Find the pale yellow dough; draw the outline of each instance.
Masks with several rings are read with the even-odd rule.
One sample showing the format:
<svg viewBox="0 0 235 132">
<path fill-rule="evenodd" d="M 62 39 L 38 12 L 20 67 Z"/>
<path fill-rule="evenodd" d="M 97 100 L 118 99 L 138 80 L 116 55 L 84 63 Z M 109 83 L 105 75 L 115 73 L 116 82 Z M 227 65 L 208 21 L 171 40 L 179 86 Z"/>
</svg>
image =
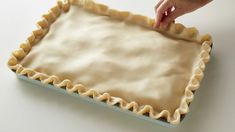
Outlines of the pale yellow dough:
<svg viewBox="0 0 235 132">
<path fill-rule="evenodd" d="M 55 75 L 62 79 L 70 79 L 74 84 L 81 83 L 88 87 L 96 90 L 101 93 L 109 93 L 113 96 L 122 98 L 129 102 L 134 100 L 140 105 L 150 105 L 158 112 L 164 110 L 168 110 L 173 115 L 174 111 L 178 108 L 183 97 L 185 89 L 188 84 L 193 71 L 194 65 L 198 63 L 201 45 L 195 42 L 191 42 L 172 38 L 161 34 L 157 32 L 138 25 L 112 19 L 106 16 L 101 16 L 85 11 L 81 7 L 73 6 L 67 14 L 62 14 L 51 27 L 48 34 L 37 44 L 21 62 L 24 67 L 33 69 L 39 72 L 46 73 L 49 75 Z"/>
</svg>

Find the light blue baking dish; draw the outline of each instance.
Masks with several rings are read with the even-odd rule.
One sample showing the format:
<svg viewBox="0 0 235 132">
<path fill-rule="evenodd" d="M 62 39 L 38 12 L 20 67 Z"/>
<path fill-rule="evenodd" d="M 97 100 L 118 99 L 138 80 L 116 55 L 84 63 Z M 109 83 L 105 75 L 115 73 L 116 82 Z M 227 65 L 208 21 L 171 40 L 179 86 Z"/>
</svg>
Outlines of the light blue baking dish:
<svg viewBox="0 0 235 132">
<path fill-rule="evenodd" d="M 49 84 L 44 84 L 39 81 L 31 79 L 25 76 L 21 75 L 17 75 L 18 78 L 25 81 L 38 85 L 44 87 L 54 90 L 58 91 L 64 94 L 70 95 L 77 98 L 88 102 L 89 103 L 93 103 L 104 107 L 109 108 L 113 110 L 128 114 L 137 118 L 150 122 L 155 124 L 162 125 L 162 126 L 172 128 L 177 126 L 160 120 L 153 119 L 143 115 L 138 115 L 130 111 L 121 109 L 120 108 L 116 106 L 112 106 L 108 105 L 105 103 L 100 101 L 96 101 L 93 99 L 89 97 L 80 96 L 78 93 L 68 93 L 65 89 L 59 88 Z"/>
</svg>

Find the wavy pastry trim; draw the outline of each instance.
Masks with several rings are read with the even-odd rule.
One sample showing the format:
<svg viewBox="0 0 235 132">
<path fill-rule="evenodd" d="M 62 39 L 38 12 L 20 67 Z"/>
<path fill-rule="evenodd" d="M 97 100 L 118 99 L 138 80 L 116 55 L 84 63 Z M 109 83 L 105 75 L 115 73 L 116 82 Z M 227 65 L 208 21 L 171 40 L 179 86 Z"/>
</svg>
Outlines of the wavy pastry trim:
<svg viewBox="0 0 235 132">
<path fill-rule="evenodd" d="M 20 45 L 19 49 L 15 50 L 8 61 L 8 65 L 10 69 L 19 75 L 24 75 L 31 79 L 40 81 L 44 84 L 50 84 L 60 88 L 64 88 L 67 92 L 71 93 L 75 92 L 82 96 L 87 96 L 92 98 L 95 100 L 105 102 L 109 105 L 115 105 L 119 107 L 124 110 L 129 110 L 139 115 L 146 115 L 154 119 L 160 119 L 172 124 L 177 124 L 181 122 L 181 117 L 188 113 L 189 109 L 189 105 L 192 101 L 194 96 L 193 91 L 199 88 L 200 82 L 203 77 L 206 64 L 210 58 L 210 54 L 212 43 L 212 39 L 210 35 L 200 36 L 196 28 L 187 28 L 180 24 L 176 24 L 172 23 L 167 29 L 160 28 L 158 31 L 179 39 L 198 42 L 201 46 L 200 58 L 198 64 L 195 64 L 194 71 L 186 88 L 185 89 L 185 93 L 181 101 L 179 108 L 176 109 L 173 115 L 167 110 L 163 110 L 160 112 L 156 112 L 153 107 L 149 105 L 139 106 L 137 102 L 128 102 L 121 98 L 111 96 L 109 93 L 104 93 L 102 94 L 93 89 L 90 89 L 81 84 L 74 84 L 68 79 L 64 80 L 60 80 L 58 76 L 50 76 L 43 73 L 36 72 L 35 70 L 26 68 L 19 64 L 19 61 L 23 59 L 30 51 L 33 46 L 46 35 L 49 30 L 51 24 L 59 17 L 61 13 L 69 11 L 70 5 L 76 5 L 100 15 L 105 15 L 117 19 L 126 21 L 144 26 L 153 30 L 154 19 L 149 18 L 145 16 L 135 14 L 125 11 L 118 11 L 110 8 L 105 5 L 101 4 L 97 4 L 90 0 L 65 0 L 63 1 L 58 1 L 56 5 L 50 9 L 47 13 L 43 15 L 41 20 L 37 22 L 37 29 L 33 31 L 31 35 L 27 39 L 27 40 Z"/>
</svg>

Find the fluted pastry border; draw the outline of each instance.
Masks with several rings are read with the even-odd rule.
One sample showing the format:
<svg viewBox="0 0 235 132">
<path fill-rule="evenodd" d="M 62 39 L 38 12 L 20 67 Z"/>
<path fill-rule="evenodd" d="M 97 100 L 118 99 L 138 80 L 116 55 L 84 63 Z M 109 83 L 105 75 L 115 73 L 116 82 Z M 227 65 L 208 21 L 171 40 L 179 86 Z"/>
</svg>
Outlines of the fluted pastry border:
<svg viewBox="0 0 235 132">
<path fill-rule="evenodd" d="M 57 4 L 50 9 L 47 13 L 43 15 L 41 20 L 37 22 L 37 29 L 33 31 L 26 41 L 22 43 L 18 49 L 13 52 L 8 62 L 8 67 L 18 75 L 23 75 L 31 79 L 41 81 L 41 83 L 54 85 L 56 87 L 65 89 L 67 92 L 72 93 L 72 92 L 77 93 L 82 96 L 87 96 L 92 98 L 97 101 L 101 101 L 107 103 L 107 105 L 115 105 L 119 107 L 124 110 L 129 110 L 139 115 L 146 115 L 154 119 L 163 119 L 167 122 L 173 124 L 178 124 L 181 120 L 182 116 L 189 112 L 189 105 L 192 101 L 194 96 L 193 91 L 199 88 L 200 82 L 203 77 L 206 64 L 210 58 L 210 54 L 212 43 L 212 38 L 208 35 L 200 36 L 196 28 L 187 28 L 180 24 L 176 24 L 172 23 L 167 29 L 160 28 L 158 31 L 176 38 L 183 39 L 190 41 L 198 42 L 201 46 L 201 51 L 199 55 L 199 62 L 194 67 L 194 71 L 186 88 L 185 89 L 185 93 L 181 101 L 179 108 L 176 109 L 172 116 L 168 110 L 163 110 L 160 112 L 156 112 L 153 107 L 149 105 L 139 106 L 137 102 L 128 102 L 121 98 L 111 96 L 109 93 L 104 93 L 102 94 L 93 89 L 90 89 L 81 84 L 74 84 L 68 79 L 64 80 L 60 80 L 58 76 L 50 76 L 43 73 L 40 73 L 34 70 L 23 67 L 19 62 L 21 60 L 28 54 L 33 46 L 46 35 L 49 30 L 51 24 L 59 17 L 61 13 L 69 11 L 70 5 L 76 5 L 100 15 L 105 15 L 113 18 L 122 20 L 130 22 L 141 25 L 153 30 L 154 19 L 149 18 L 145 16 L 134 14 L 124 11 L 118 11 L 110 8 L 102 4 L 95 3 L 90 0 L 65 0 L 63 1 L 59 0 Z"/>
</svg>

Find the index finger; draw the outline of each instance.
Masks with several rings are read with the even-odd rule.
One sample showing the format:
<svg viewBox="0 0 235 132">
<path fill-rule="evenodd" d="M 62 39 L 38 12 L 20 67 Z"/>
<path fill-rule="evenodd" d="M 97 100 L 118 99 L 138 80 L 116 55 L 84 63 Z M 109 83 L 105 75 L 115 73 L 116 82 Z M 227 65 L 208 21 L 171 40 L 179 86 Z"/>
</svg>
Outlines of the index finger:
<svg viewBox="0 0 235 132">
<path fill-rule="evenodd" d="M 163 16 L 165 12 L 166 11 L 172 6 L 170 1 L 166 0 L 164 1 L 163 1 L 161 5 L 156 9 L 155 8 L 156 13 L 155 26 L 155 28 L 160 26 L 160 22 L 162 21 Z"/>
</svg>

